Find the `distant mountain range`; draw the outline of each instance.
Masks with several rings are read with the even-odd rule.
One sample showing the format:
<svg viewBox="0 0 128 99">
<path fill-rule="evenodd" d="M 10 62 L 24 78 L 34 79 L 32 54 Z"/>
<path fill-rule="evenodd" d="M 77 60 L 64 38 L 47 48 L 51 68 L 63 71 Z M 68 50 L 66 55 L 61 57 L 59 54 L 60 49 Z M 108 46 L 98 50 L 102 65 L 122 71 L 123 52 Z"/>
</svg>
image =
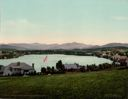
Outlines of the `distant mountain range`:
<svg viewBox="0 0 128 99">
<path fill-rule="evenodd" d="M 102 46 L 96 45 L 89 45 L 81 43 L 73 42 L 72 43 L 68 43 L 58 44 L 47 44 L 33 43 L 30 44 L 26 43 L 16 43 L 4 44 L 0 44 L 0 49 L 10 49 L 25 50 L 40 50 L 55 49 L 63 49 L 67 50 L 76 49 L 82 49 L 97 48 L 112 47 L 128 47 L 128 43 L 110 43 Z"/>
<path fill-rule="evenodd" d="M 128 47 L 128 43 L 111 43 L 107 44 L 100 47 Z"/>
</svg>

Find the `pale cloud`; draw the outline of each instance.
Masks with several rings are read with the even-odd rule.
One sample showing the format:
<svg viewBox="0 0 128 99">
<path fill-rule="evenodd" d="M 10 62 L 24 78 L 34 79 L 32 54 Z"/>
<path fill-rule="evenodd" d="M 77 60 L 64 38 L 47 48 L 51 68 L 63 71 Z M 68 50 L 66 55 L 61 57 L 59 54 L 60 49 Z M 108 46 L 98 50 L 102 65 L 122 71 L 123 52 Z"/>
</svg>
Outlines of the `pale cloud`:
<svg viewBox="0 0 128 99">
<path fill-rule="evenodd" d="M 16 20 L 13 20 L 3 21 L 1 25 L 0 39 L 0 43 L 25 43 L 23 42 L 30 43 L 38 42 L 41 43 L 57 43 L 74 42 L 79 42 L 89 44 L 103 44 L 111 42 L 128 42 L 127 38 L 128 36 L 128 32 L 126 31 L 110 32 L 112 31 L 101 32 L 99 36 L 96 31 L 90 31 L 86 29 L 82 31 L 79 29 L 78 33 L 74 32 L 75 30 L 74 28 L 71 32 L 70 29 L 64 28 L 64 30 L 62 25 L 62 31 L 59 27 L 55 27 L 52 25 L 50 25 L 42 23 L 35 23 L 29 20 L 25 19 L 20 19 Z M 121 20 L 124 18 L 125 20 L 128 18 L 114 17 L 117 20 Z M 122 38 L 121 36 L 122 34 Z M 82 33 L 83 32 L 85 33 Z"/>
<path fill-rule="evenodd" d="M 5 34 L 6 36 L 12 34 L 10 35 L 14 35 L 15 33 L 15 35 L 24 34 L 30 34 L 28 33 L 33 34 L 36 32 L 37 34 L 40 30 L 41 29 L 46 28 L 44 26 L 39 24 L 35 24 L 25 19 L 20 19 L 18 20 L 13 20 L 5 21 L 1 23 L 1 33 Z"/>
<path fill-rule="evenodd" d="M 52 25 L 41 23 L 35 23 L 26 19 L 20 19 L 16 20 L 10 20 L 1 22 L 1 32 L 0 36 L 2 34 L 7 36 L 10 35 L 15 35 L 13 34 L 18 35 L 24 35 L 28 36 L 28 35 L 32 36 L 35 35 L 33 36 L 38 35 L 42 35 L 53 36 L 54 34 L 54 33 L 58 35 L 61 34 L 63 34 L 63 31 L 60 31 L 58 27 L 54 27 L 54 25 Z"/>
<path fill-rule="evenodd" d="M 33 42 L 47 43 L 58 42 L 56 41 L 60 42 L 64 42 L 65 40 L 66 39 L 62 39 L 62 34 L 63 36 L 64 32 L 59 31 L 53 28 L 54 26 L 49 25 L 41 23 L 35 23 L 30 21 L 26 19 L 19 19 L 17 20 L 13 20 L 3 21 L 1 25 L 0 38 L 1 41 L 0 42 L 6 43 L 13 42 L 28 42 L 32 43 Z"/>
<path fill-rule="evenodd" d="M 48 34 L 44 32 L 47 32 L 47 25 L 45 25 L 34 23 L 26 19 L 17 19 L 19 20 L 14 20 L 2 21 L 1 23 L 0 36 L 0 40 L 1 40 L 0 42 L 5 42 L 5 43 L 8 42 L 6 43 L 13 42 L 35 42 L 33 41 L 40 38 L 38 37 L 42 36 L 42 38 L 43 39 L 44 39 L 44 35 L 43 36 L 40 34 L 46 34 Z"/>
<path fill-rule="evenodd" d="M 112 17 L 114 20 L 123 21 L 128 21 L 128 16 L 116 16 Z"/>
</svg>

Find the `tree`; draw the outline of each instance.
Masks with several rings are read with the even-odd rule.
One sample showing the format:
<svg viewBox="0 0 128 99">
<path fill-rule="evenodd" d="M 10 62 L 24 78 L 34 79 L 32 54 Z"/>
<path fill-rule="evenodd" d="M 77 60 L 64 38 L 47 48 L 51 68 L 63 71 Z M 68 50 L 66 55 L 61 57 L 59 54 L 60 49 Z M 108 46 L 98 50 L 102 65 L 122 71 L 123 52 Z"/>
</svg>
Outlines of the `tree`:
<svg viewBox="0 0 128 99">
<path fill-rule="evenodd" d="M 55 68 L 53 67 L 51 69 L 53 75 L 55 72 Z"/>
<path fill-rule="evenodd" d="M 52 72 L 51 66 L 50 68 L 48 65 L 47 70 L 47 72 L 48 74 Z"/>
<path fill-rule="evenodd" d="M 45 73 L 44 74 L 46 73 L 46 68 L 44 67 L 41 68 L 41 73 Z"/>
<path fill-rule="evenodd" d="M 64 65 L 63 64 L 61 60 L 59 60 L 56 64 L 56 69 L 59 71 L 65 71 Z"/>
<path fill-rule="evenodd" d="M 81 66 L 80 69 L 81 72 L 85 72 L 85 66 Z"/>
</svg>

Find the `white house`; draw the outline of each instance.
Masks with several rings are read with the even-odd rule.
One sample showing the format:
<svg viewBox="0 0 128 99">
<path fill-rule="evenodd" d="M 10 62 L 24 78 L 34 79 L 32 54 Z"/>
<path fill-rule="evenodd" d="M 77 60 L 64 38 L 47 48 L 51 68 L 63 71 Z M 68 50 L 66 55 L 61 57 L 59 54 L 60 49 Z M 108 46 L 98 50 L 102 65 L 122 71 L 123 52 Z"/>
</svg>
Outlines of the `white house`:
<svg viewBox="0 0 128 99">
<path fill-rule="evenodd" d="M 64 68 L 68 70 L 71 69 L 79 69 L 80 67 L 76 64 L 64 64 Z"/>
<path fill-rule="evenodd" d="M 74 63 L 75 64 L 64 64 L 64 68 L 67 70 L 73 69 L 76 70 L 80 69 L 82 66 L 78 64 Z M 85 68 L 86 70 L 86 67 Z"/>
<path fill-rule="evenodd" d="M 113 60 L 117 60 L 115 61 L 122 60 L 126 60 L 127 58 L 127 56 L 121 56 L 117 54 L 113 56 Z"/>
<path fill-rule="evenodd" d="M 83 66 L 75 63 L 73 64 L 64 64 L 64 68 L 67 70 L 73 70 L 71 69 L 75 70 L 79 70 L 82 66 L 83 68 Z M 85 70 L 87 70 L 87 66 L 85 66 L 84 65 Z"/>
<path fill-rule="evenodd" d="M 120 62 L 115 62 L 116 67 L 117 66 L 120 66 Z"/>
<path fill-rule="evenodd" d="M 21 62 L 16 62 L 18 63 L 12 63 L 5 67 L 3 74 L 4 76 L 8 75 L 19 74 L 25 74 L 34 73 L 35 72 L 34 65 L 33 63 L 32 66 L 29 65 L 25 63 Z"/>
</svg>

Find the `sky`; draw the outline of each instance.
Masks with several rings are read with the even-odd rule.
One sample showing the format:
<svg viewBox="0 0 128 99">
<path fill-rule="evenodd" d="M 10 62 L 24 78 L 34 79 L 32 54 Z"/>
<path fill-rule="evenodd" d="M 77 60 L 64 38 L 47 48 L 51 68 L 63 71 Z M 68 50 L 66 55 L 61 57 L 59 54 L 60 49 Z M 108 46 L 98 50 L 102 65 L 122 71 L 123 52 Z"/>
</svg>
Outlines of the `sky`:
<svg viewBox="0 0 128 99">
<path fill-rule="evenodd" d="M 128 0 L 0 0 L 0 43 L 45 43 L 49 44 L 54 43 L 59 43 L 59 44 L 63 43 L 76 42 L 88 44 L 98 45 L 102 45 L 108 43 L 116 42 L 121 43 L 128 43 Z"/>
</svg>

